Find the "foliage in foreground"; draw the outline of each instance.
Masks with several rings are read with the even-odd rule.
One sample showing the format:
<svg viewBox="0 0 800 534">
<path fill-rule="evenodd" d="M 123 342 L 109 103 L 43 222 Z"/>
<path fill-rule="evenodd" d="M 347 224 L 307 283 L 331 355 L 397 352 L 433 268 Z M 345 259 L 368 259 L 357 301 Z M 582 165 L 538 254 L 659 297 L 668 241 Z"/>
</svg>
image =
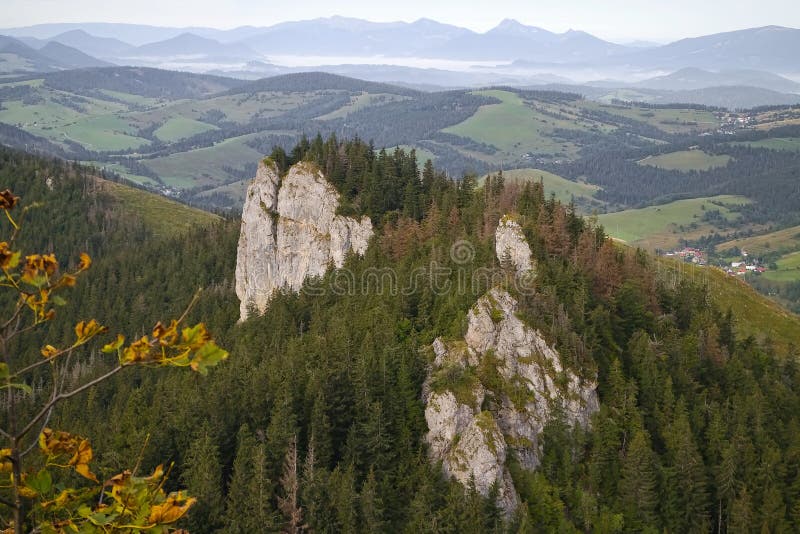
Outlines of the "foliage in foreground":
<svg viewBox="0 0 800 534">
<path fill-rule="evenodd" d="M 2 302 L 9 304 L 10 313 L 0 320 L 0 392 L 6 396 L 0 436 L 7 447 L 0 449 L 0 505 L 11 511 L 12 517 L 3 520 L 7 532 L 21 533 L 34 525 L 37 532 L 108 532 L 121 531 L 168 532 L 196 501 L 179 491 L 166 493 L 163 488 L 168 476 L 160 465 L 148 476 L 137 476 L 138 465 L 101 482 L 91 469 L 94 452 L 87 438 L 47 427 L 52 414 L 58 404 L 100 384 L 128 367 L 188 367 L 203 374 L 229 355 L 211 339 L 203 323 L 184 327 L 186 314 L 166 325 L 157 322 L 151 333 L 128 343 L 121 333 L 102 348 L 101 353 L 116 355 L 116 361 L 102 363 L 106 369 L 92 378 L 69 380 L 68 375 L 75 372 L 76 361 L 94 339 L 107 333 L 108 328 L 94 319 L 79 321 L 74 327 L 74 339 L 59 347 L 47 343 L 41 348 L 37 359 L 31 361 L 12 350 L 11 343 L 21 344 L 35 331 L 44 329 L 56 316 L 56 308 L 66 305 L 63 293 L 77 284 L 77 278 L 91 268 L 92 259 L 84 252 L 74 269 L 63 273 L 54 253 L 24 255 L 17 247 L 17 237 L 22 228 L 21 218 L 15 219 L 12 212 L 20 199 L 7 189 L 0 193 L 0 206 L 11 229 L 9 237 L 0 243 L 0 286 L 4 291 Z M 49 381 L 31 387 L 40 371 L 49 368 Z M 39 428 L 38 439 L 29 437 Z"/>
<path fill-rule="evenodd" d="M 510 467 L 524 504 L 510 522 L 503 522 L 492 499 L 444 480 L 438 467 L 428 463 L 423 440 L 426 429 L 421 394 L 431 341 L 437 336 L 462 337 L 466 313 L 484 289 L 438 294 L 425 282 L 418 292 L 278 295 L 266 313 L 237 326 L 238 306 L 232 285 L 239 222 L 233 220 L 183 238 L 157 239 L 135 228 L 133 219 L 114 217 L 100 195 L 83 191 L 83 179 L 28 156 L 18 156 L 20 175 L 57 175 L 55 192 L 26 181 L 27 197 L 45 200 L 57 215 L 81 207 L 56 222 L 31 218 L 27 223 L 38 228 L 64 227 L 63 237 L 75 249 L 84 238 L 98 258 L 92 269 L 94 283 L 77 285 L 64 311 L 52 320 L 47 342 L 60 347 L 74 338 L 74 324 L 64 320 L 71 306 L 105 320 L 112 330 L 149 333 L 153 311 L 178 316 L 191 295 L 186 279 L 207 287 L 186 320 L 202 317 L 235 357 L 200 382 L 194 374 L 133 368 L 56 409 L 50 424 L 91 438 L 95 452 L 92 471 L 103 481 L 126 469 L 141 453 L 140 472 L 150 473 L 167 458 L 176 463 L 164 491 L 177 491 L 179 482 L 198 501 L 178 524 L 194 532 L 277 532 L 293 526 L 321 532 L 577 532 L 710 532 L 793 531 L 800 529 L 800 373 L 792 347 L 784 352 L 742 332 L 742 318 L 715 307 L 702 280 L 658 269 L 647 255 L 609 244 L 601 230 L 545 196 L 537 186 L 521 187 L 491 179 L 488 188 L 477 188 L 469 179 L 455 184 L 430 168 L 423 179 L 401 189 L 382 189 L 383 179 L 415 167 L 387 153 L 383 174 L 372 172 L 381 156 L 360 145 L 313 153 L 316 162 L 332 160 L 354 209 L 367 211 L 381 230 L 364 258 L 350 258 L 346 265 L 358 278 L 368 269 L 394 268 L 401 281 L 432 265 L 452 269 L 451 285 L 480 267 L 503 269 L 494 258 L 493 234 L 498 216 L 514 210 L 532 245 L 539 272 L 535 294 L 519 296 L 523 318 L 541 331 L 578 374 L 598 376 L 601 407 L 588 432 L 576 432 L 557 420 L 544 429 L 542 467 L 534 474 Z M 451 245 L 465 239 L 474 246 L 474 262 L 456 265 L 448 256 Z M 27 244 L 29 249 L 47 249 L 47 241 Z M 27 356 L 38 359 L 44 339 Z M 381 181 L 358 180 L 358 176 L 381 176 Z M 123 235 L 129 246 L 113 246 Z M 335 272 L 316 284 L 332 283 Z M 89 224 L 90 215 L 105 223 Z"/>
</svg>

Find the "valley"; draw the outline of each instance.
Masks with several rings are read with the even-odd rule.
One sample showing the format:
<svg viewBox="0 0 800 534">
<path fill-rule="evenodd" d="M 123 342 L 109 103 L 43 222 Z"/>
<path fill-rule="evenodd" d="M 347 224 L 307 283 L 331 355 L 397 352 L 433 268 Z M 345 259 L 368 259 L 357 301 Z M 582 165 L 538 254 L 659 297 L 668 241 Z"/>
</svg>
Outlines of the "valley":
<svg viewBox="0 0 800 534">
<path fill-rule="evenodd" d="M 517 533 L 800 532 L 800 63 L 800 29 L 767 24 L 800 22 L 800 8 L 762 5 L 747 16 L 717 0 L 685 10 L 654 3 L 624 6 L 515 6 L 521 18 L 491 19 L 509 6 L 359 3 L 356 18 L 330 14 L 353 5 L 219 6 L 142 1 L 136 14 L 107 1 L 102 16 L 148 23 L 45 22 L 95 16 L 84 7 L 39 1 L 12 0 L 0 33 L 0 504 L 0 532 L 291 533 Z M 556 26 L 556 32 L 522 22 L 522 16 Z M 453 19 L 408 18 L 415 11 Z"/>
</svg>

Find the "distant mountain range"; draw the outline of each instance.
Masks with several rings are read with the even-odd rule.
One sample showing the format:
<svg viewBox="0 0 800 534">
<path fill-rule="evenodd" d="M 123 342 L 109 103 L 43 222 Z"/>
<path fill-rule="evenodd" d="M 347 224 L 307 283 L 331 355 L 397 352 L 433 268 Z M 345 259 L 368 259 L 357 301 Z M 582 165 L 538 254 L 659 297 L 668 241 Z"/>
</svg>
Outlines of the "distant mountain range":
<svg viewBox="0 0 800 534">
<path fill-rule="evenodd" d="M 0 72 L 11 73 L 40 72 L 47 72 L 55 70 L 111 66 L 111 63 L 97 59 L 77 49 L 55 41 L 44 42 L 38 50 L 16 39 L 0 35 Z"/>
<path fill-rule="evenodd" d="M 202 49 L 238 43 L 240 52 L 254 51 L 266 55 L 281 55 L 418 57 L 469 60 L 511 61 L 521 59 L 554 64 L 594 63 L 666 70 L 694 67 L 708 69 L 759 69 L 782 73 L 800 73 L 800 59 L 796 53 L 800 46 L 800 30 L 776 26 L 748 29 L 680 40 L 666 45 L 639 42 L 623 45 L 609 42 L 584 32 L 571 30 L 563 33 L 555 33 L 507 19 L 491 30 L 481 33 L 427 19 L 411 22 L 379 23 L 344 17 L 332 17 L 294 22 L 287 22 L 268 27 L 243 27 L 227 30 L 208 28 L 174 28 L 126 24 L 94 23 L 47 24 L 1 30 L 4 35 L 57 41 L 92 55 L 105 58 L 122 57 L 132 48 L 160 43 L 158 52 L 178 54 L 190 39 L 204 38 Z"/>
<path fill-rule="evenodd" d="M 659 91 L 697 91 L 715 87 L 764 89 L 749 95 L 777 93 L 770 100 L 792 100 L 800 90 L 800 84 L 789 78 L 800 78 L 800 30 L 775 26 L 735 31 L 682 40 L 664 45 L 647 42 L 616 44 L 581 31 L 553 32 L 508 19 L 484 34 L 427 19 L 411 22 L 379 23 L 344 17 L 331 17 L 259 27 L 248 26 L 227 30 L 208 28 L 178 28 L 106 23 L 47 24 L 0 31 L 9 36 L 0 41 L 0 72 L 36 72 L 114 64 L 166 68 L 253 79 L 302 70 L 324 70 L 377 81 L 388 81 L 417 86 L 466 87 L 500 84 L 520 86 L 553 83 L 585 83 L 603 88 L 617 87 Z M 319 58 L 314 66 L 297 58 Z"/>
</svg>

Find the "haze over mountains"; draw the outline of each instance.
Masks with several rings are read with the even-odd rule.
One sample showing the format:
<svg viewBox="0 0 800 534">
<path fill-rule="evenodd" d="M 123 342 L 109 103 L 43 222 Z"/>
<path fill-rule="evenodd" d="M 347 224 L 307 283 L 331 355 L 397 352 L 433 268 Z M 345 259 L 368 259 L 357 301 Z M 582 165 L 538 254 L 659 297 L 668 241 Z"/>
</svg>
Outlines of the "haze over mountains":
<svg viewBox="0 0 800 534">
<path fill-rule="evenodd" d="M 463 87 L 503 84 L 518 86 L 553 84 L 586 84 L 596 87 L 642 90 L 636 96 L 655 102 L 675 101 L 679 96 L 693 98 L 690 92 L 716 87 L 737 88 L 736 102 L 768 105 L 799 102 L 800 81 L 800 30 L 775 26 L 763 27 L 685 39 L 664 45 L 649 43 L 616 44 L 578 30 L 556 33 L 508 19 L 484 34 L 423 18 L 414 22 L 379 23 L 344 17 L 331 17 L 259 27 L 248 26 L 231 29 L 158 27 L 128 24 L 96 23 L 47 24 L 0 30 L 7 37 L 0 41 L 0 73 L 19 73 L 90 67 L 112 64 L 156 67 L 253 79 L 299 71 L 320 70 L 382 82 L 399 82 L 419 88 Z M 697 103 L 716 103 L 707 97 L 698 97 Z M 623 91 L 608 98 L 624 97 Z"/>
</svg>

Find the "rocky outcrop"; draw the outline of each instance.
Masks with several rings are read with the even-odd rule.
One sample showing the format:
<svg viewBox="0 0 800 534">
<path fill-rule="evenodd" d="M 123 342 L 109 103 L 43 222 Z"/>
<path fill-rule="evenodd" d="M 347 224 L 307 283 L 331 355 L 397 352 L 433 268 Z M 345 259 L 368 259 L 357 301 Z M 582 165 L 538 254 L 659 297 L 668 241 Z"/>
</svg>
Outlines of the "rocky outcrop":
<svg viewBox="0 0 800 534">
<path fill-rule="evenodd" d="M 530 273 L 534 268 L 531 258 L 531 249 L 525 237 L 519 224 L 507 215 L 500 220 L 496 230 L 495 239 L 496 255 L 501 262 L 508 261 L 519 275 Z"/>
<path fill-rule="evenodd" d="M 425 415 L 429 430 L 426 437 L 432 461 L 441 461 L 445 475 L 467 485 L 472 477 L 478 491 L 486 496 L 493 485 L 497 485 L 499 506 L 509 515 L 516 509 L 519 498 L 506 465 L 506 459 L 513 453 L 524 468 L 534 469 L 541 463 L 539 437 L 546 424 L 558 413 L 570 425 L 589 426 L 591 414 L 599 409 L 595 382 L 582 379 L 563 366 L 559 353 L 546 342 L 541 333 L 525 324 L 517 315 L 518 303 L 507 291 L 495 288 L 479 299 L 468 314 L 468 328 L 463 340 L 445 342 L 440 338 L 435 340 L 432 347 L 434 358 L 423 392 L 426 405 Z M 532 272 L 529 247 L 518 225 L 505 217 L 497 231 L 497 255 L 511 259 L 520 274 Z"/>
<path fill-rule="evenodd" d="M 569 425 L 588 426 L 591 414 L 599 409 L 595 383 L 581 379 L 562 365 L 559 354 L 547 344 L 539 332 L 526 325 L 516 316 L 517 301 L 504 290 L 494 289 L 479 299 L 468 315 L 468 329 L 463 341 L 447 342 L 437 338 L 433 347 L 435 358 L 424 392 L 426 406 L 425 415 L 429 429 L 427 436 L 431 458 L 442 463 L 445 474 L 466 485 L 472 476 L 479 492 L 486 495 L 494 483 L 498 485 L 500 506 L 509 514 L 517 507 L 518 497 L 505 463 L 508 455 L 514 453 L 524 468 L 535 469 L 540 463 L 539 435 L 558 409 Z"/>
<path fill-rule="evenodd" d="M 237 254 L 236 275 L 236 291 L 240 301 L 240 316 L 243 321 L 251 309 L 263 314 L 275 291 L 283 289 L 298 291 L 308 277 L 323 275 L 330 265 L 341 267 L 348 252 L 363 254 L 373 233 L 371 221 L 366 215 L 359 220 L 335 214 L 340 202 L 338 193 L 319 171 L 309 164 L 301 163 L 292 167 L 286 176 L 281 179 L 277 167 L 266 159 L 260 164 L 255 178 L 248 189 L 242 215 L 242 224 Z"/>
</svg>

